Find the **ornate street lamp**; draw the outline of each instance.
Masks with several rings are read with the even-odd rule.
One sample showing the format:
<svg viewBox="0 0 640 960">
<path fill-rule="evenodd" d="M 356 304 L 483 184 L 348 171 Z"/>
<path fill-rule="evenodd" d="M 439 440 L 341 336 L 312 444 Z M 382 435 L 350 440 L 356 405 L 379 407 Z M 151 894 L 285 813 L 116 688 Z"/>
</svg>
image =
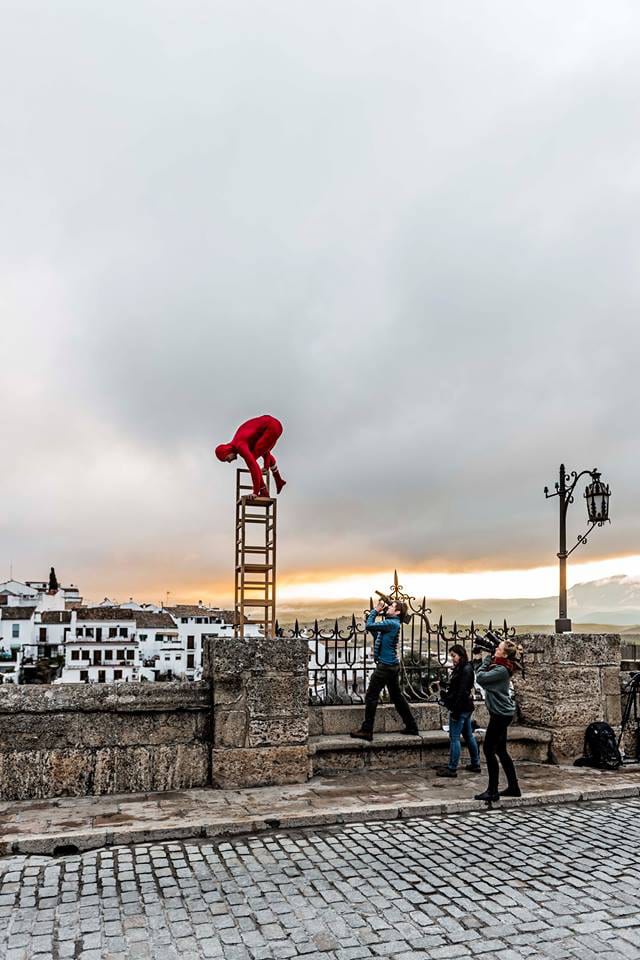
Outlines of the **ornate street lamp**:
<svg viewBox="0 0 640 960">
<path fill-rule="evenodd" d="M 559 482 L 555 482 L 555 493 L 549 493 L 548 487 L 544 488 L 545 498 L 559 497 L 560 518 L 559 551 L 557 555 L 559 559 L 560 585 L 559 590 L 559 617 L 555 622 L 556 633 L 570 632 L 572 627 L 571 621 L 567 616 L 566 559 L 580 544 L 586 544 L 588 536 L 596 525 L 603 526 L 605 522 L 609 522 L 609 502 L 610 492 L 608 484 L 604 484 L 600 479 L 601 473 L 596 469 L 566 473 L 565 464 L 560 464 Z M 588 475 L 592 478 L 584 493 L 590 527 L 584 534 L 578 537 L 576 544 L 568 552 L 566 548 L 566 515 L 569 504 L 574 502 L 573 494 L 580 477 Z"/>
</svg>

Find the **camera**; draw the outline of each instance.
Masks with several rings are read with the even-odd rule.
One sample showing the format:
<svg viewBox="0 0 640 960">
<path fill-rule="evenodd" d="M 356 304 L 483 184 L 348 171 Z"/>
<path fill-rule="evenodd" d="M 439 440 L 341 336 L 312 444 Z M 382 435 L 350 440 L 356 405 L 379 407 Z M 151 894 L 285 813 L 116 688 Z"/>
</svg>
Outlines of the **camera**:
<svg viewBox="0 0 640 960">
<path fill-rule="evenodd" d="M 491 631 L 487 631 L 484 636 L 475 636 L 474 645 L 472 649 L 473 654 L 488 653 L 492 655 L 494 654 L 501 641 L 501 638 Z"/>
</svg>

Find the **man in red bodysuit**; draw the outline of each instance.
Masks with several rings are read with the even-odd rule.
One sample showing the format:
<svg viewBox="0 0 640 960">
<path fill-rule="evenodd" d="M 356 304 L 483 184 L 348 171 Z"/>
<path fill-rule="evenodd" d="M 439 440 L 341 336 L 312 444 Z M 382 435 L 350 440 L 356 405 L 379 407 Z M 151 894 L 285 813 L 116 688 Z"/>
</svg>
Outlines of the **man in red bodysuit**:
<svg viewBox="0 0 640 960">
<path fill-rule="evenodd" d="M 257 457 L 262 457 L 265 469 L 270 470 L 274 478 L 277 492 L 280 493 L 286 482 L 280 475 L 276 461 L 271 452 L 283 431 L 282 424 L 275 417 L 264 415 L 248 420 L 239 427 L 230 443 L 217 446 L 215 452 L 218 459 L 224 462 L 232 462 L 239 455 L 244 459 L 251 473 L 254 496 L 268 496 L 262 473 L 257 462 Z"/>
</svg>

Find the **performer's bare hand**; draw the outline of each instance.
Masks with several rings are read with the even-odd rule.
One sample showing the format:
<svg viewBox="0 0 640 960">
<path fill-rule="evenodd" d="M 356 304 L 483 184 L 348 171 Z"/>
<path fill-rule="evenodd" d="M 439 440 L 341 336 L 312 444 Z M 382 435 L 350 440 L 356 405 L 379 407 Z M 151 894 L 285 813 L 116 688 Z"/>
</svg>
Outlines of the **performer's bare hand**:
<svg viewBox="0 0 640 960">
<path fill-rule="evenodd" d="M 383 612 L 385 608 L 385 603 L 381 600 L 379 600 L 376 605 L 375 609 L 378 614 L 379 612 L 379 614 Z"/>
</svg>

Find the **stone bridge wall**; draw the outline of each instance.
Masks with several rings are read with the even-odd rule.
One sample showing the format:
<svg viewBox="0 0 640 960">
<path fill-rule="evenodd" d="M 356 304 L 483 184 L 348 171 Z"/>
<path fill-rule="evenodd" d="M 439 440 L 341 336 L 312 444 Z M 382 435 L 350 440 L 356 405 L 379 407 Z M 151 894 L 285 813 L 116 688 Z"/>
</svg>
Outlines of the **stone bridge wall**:
<svg viewBox="0 0 640 960">
<path fill-rule="evenodd" d="M 10 800 L 172 790 L 205 785 L 210 781 L 211 699 L 209 683 L 118 683 L 100 685 L 72 684 L 41 686 L 0 685 L 0 799 Z"/>
<path fill-rule="evenodd" d="M 514 679 L 519 717 L 522 723 L 548 729 L 552 732 L 551 755 L 561 761 L 572 760 L 583 754 L 585 728 L 593 721 L 604 720 L 619 730 L 621 718 L 620 696 L 621 643 L 619 634 L 590 635 L 567 633 L 563 634 L 535 634 L 523 635 L 516 638 L 524 647 L 524 677 L 516 675 Z"/>
</svg>

